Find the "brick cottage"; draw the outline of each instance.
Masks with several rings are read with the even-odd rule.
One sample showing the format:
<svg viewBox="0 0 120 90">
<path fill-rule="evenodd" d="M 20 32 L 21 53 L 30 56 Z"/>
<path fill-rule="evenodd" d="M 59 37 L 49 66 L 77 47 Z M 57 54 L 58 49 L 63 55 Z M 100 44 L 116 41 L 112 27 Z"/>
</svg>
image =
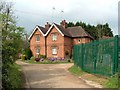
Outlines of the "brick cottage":
<svg viewBox="0 0 120 90">
<path fill-rule="evenodd" d="M 39 54 L 42 55 L 46 55 L 47 58 L 53 58 L 51 57 L 62 58 L 66 58 L 71 55 L 73 54 L 73 46 L 77 44 L 86 43 L 91 42 L 89 41 L 93 40 L 93 37 L 85 31 L 82 27 L 78 26 L 72 27 L 67 27 L 67 24 L 65 20 L 64 20 L 59 24 L 61 25 L 59 25 L 55 23 L 54 22 L 51 26 L 47 21 L 47 25 L 46 23 L 45 28 L 37 25 L 32 32 L 28 39 L 29 39 L 30 43 L 30 48 L 33 54 L 33 56 L 37 57 Z"/>
</svg>

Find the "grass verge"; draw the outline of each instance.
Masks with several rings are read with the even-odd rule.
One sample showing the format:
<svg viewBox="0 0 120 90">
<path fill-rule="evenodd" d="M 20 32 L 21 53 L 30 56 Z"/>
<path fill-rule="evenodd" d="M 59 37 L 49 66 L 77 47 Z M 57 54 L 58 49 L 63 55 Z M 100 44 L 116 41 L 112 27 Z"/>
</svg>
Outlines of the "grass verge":
<svg viewBox="0 0 120 90">
<path fill-rule="evenodd" d="M 9 73 L 10 72 L 8 76 L 9 79 L 12 87 L 10 88 L 18 88 L 18 89 L 22 87 L 22 74 L 21 67 L 20 66 L 16 64 L 12 64 L 11 66 L 10 64 L 10 68 L 9 71 L 10 69 Z"/>
<path fill-rule="evenodd" d="M 104 83 L 104 87 L 109 88 L 118 88 L 118 75 L 117 77 L 118 74 L 115 75 L 110 77 L 109 77 L 107 82 Z"/>
<path fill-rule="evenodd" d="M 103 86 L 105 88 L 118 88 L 118 82 L 117 75 L 111 76 L 112 77 L 107 77 L 105 76 L 92 74 L 82 71 L 81 68 L 78 67 L 74 65 L 75 66 L 70 67 L 68 70 L 73 74 L 79 76 L 84 79 L 96 82 Z"/>
<path fill-rule="evenodd" d="M 80 74 L 80 76 L 86 73 L 83 71 L 78 67 L 74 65 L 75 66 L 70 67 L 68 70 L 72 73 L 79 76 Z"/>
</svg>

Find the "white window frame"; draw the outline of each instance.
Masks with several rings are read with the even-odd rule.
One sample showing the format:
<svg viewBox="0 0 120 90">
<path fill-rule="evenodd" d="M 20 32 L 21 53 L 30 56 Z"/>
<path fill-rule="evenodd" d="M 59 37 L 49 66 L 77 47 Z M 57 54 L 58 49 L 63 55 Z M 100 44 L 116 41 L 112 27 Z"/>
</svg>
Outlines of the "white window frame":
<svg viewBox="0 0 120 90">
<path fill-rule="evenodd" d="M 52 47 L 52 54 L 55 55 L 57 54 L 57 47 Z"/>
<path fill-rule="evenodd" d="M 36 35 L 36 42 L 39 42 L 40 40 L 40 35 Z M 39 36 L 39 41 L 38 39 Z"/>
<path fill-rule="evenodd" d="M 36 48 L 36 54 L 39 55 L 40 53 L 40 48 Z"/>
<path fill-rule="evenodd" d="M 52 40 L 55 41 L 57 40 L 57 35 L 58 34 L 54 33 L 52 35 Z"/>
</svg>

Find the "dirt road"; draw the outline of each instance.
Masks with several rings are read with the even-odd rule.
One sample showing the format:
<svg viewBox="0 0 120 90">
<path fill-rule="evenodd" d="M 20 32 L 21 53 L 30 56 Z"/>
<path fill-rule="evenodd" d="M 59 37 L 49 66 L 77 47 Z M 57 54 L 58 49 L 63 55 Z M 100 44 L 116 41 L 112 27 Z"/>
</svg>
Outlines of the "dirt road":
<svg viewBox="0 0 120 90">
<path fill-rule="evenodd" d="M 24 75 L 25 79 L 25 83 L 24 87 L 27 88 L 93 88 L 93 87 L 87 84 L 81 79 L 71 74 L 67 69 L 73 65 L 74 64 L 30 64 L 23 62 L 19 61 L 15 62 L 23 67 L 22 68 Z"/>
</svg>

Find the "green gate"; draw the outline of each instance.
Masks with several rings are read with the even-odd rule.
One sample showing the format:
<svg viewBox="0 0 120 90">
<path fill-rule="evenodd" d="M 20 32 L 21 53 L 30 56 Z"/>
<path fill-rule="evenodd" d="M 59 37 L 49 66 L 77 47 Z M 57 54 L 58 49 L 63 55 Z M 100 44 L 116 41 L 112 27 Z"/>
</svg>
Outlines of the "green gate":
<svg viewBox="0 0 120 90">
<path fill-rule="evenodd" d="M 97 41 L 92 41 L 94 42 L 84 44 L 76 45 L 74 47 L 74 53 L 73 57 L 74 61 L 74 64 L 80 67 L 81 67 L 82 70 L 93 73 L 98 74 L 100 74 L 110 76 L 116 73 L 118 69 L 118 61 L 119 53 L 118 55 L 119 50 L 117 49 L 119 49 L 118 42 L 119 40 L 118 36 L 113 37 L 115 38 L 106 39 Z"/>
</svg>

